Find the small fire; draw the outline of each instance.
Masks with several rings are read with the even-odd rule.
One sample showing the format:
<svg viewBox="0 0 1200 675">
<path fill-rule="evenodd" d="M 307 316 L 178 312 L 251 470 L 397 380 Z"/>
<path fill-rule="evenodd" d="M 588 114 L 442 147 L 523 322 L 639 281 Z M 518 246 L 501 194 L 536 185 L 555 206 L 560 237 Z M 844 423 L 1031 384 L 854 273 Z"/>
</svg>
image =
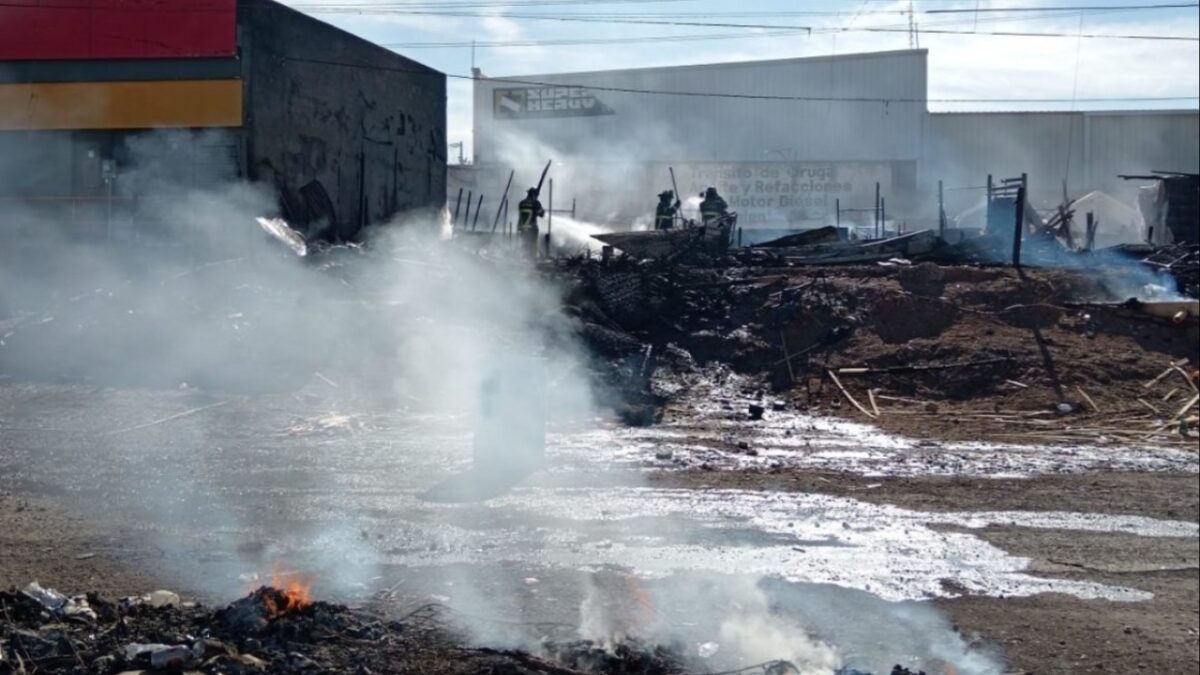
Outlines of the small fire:
<svg viewBox="0 0 1200 675">
<path fill-rule="evenodd" d="M 313 581 L 301 573 L 285 571 L 277 567 L 272 574 L 270 586 L 279 592 L 275 594 L 264 594 L 263 599 L 268 611 L 269 616 L 274 617 L 293 612 L 302 611 L 313 603 L 311 591 Z"/>
</svg>

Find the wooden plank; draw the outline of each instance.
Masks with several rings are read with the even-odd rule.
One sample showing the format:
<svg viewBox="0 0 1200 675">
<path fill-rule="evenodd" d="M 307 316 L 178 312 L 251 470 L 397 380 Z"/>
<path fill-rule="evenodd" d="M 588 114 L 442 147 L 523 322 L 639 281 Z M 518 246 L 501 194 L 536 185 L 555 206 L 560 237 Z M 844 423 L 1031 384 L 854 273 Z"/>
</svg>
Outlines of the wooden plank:
<svg viewBox="0 0 1200 675">
<path fill-rule="evenodd" d="M 1200 401 L 1200 393 L 1192 397 L 1175 415 L 1172 420 L 1174 422 L 1180 419 L 1193 407 Z"/>
<path fill-rule="evenodd" d="M 1187 363 L 1188 359 L 1184 358 L 1170 364 L 1164 371 L 1148 382 L 1144 383 L 1144 388 L 1148 389 L 1156 384 L 1171 373 L 1175 369 Z"/>
<path fill-rule="evenodd" d="M 869 417 L 873 418 L 878 417 L 868 410 L 853 397 L 845 388 L 833 370 L 826 370 L 831 379 L 847 400 L 863 413 Z"/>
<path fill-rule="evenodd" d="M 1081 387 L 1077 386 L 1077 389 L 1081 395 L 1086 401 L 1096 412 L 1100 412 L 1100 409 L 1094 401 Z"/>
</svg>

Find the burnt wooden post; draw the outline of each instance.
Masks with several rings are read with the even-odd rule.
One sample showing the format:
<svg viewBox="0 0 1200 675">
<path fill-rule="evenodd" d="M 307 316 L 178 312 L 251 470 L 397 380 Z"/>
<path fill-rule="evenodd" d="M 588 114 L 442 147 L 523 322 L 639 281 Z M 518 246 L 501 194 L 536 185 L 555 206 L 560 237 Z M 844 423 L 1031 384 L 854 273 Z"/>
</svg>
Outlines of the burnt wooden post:
<svg viewBox="0 0 1200 675">
<path fill-rule="evenodd" d="M 478 222 L 482 209 L 482 204 L 485 196 L 481 193 L 478 200 L 475 217 L 472 223 L 471 230 L 475 232 Z"/>
<path fill-rule="evenodd" d="M 1027 175 L 1023 173 L 1021 179 L 1016 195 L 1016 202 L 1015 200 L 1016 211 L 1013 247 L 1013 264 L 1018 269 L 1021 265 L 1020 261 L 1022 240 L 1024 232 L 1024 211 L 1025 207 Z"/>
<path fill-rule="evenodd" d="M 993 177 L 990 173 L 987 178 L 986 195 L 985 222 L 984 230 L 990 232 L 994 222 L 993 213 Z"/>
<path fill-rule="evenodd" d="M 553 210 L 554 183 L 552 177 L 549 181 L 549 192 L 548 197 L 547 220 L 546 247 L 546 256 L 550 257 L 552 252 L 551 237 L 552 232 Z"/>
<path fill-rule="evenodd" d="M 938 184 L 939 236 L 944 239 L 946 234 L 947 219 L 944 207 L 944 192 L 943 181 L 939 179 Z"/>
<path fill-rule="evenodd" d="M 886 236 L 886 226 L 885 222 L 886 218 L 886 205 L 884 196 L 879 198 L 879 224 L 880 222 L 878 238 L 882 238 Z"/>
<path fill-rule="evenodd" d="M 879 239 L 880 233 L 881 220 L 880 207 L 880 202 L 881 198 L 880 191 L 880 184 L 877 180 L 875 184 L 875 201 L 874 205 L 875 237 Z"/>
<path fill-rule="evenodd" d="M 452 225 L 457 226 L 462 200 L 463 194 L 463 189 L 464 188 L 460 187 L 456 203 Z"/>
<path fill-rule="evenodd" d="M 470 221 L 471 217 L 471 206 L 473 199 L 473 190 L 469 190 L 467 196 L 466 205 L 466 209 L 463 220 L 464 226 Z M 457 226 L 457 220 L 456 223 Z"/>
<path fill-rule="evenodd" d="M 1093 250 L 1097 224 L 1095 219 L 1094 212 L 1089 211 L 1086 215 L 1086 248 L 1089 252 Z"/>
</svg>

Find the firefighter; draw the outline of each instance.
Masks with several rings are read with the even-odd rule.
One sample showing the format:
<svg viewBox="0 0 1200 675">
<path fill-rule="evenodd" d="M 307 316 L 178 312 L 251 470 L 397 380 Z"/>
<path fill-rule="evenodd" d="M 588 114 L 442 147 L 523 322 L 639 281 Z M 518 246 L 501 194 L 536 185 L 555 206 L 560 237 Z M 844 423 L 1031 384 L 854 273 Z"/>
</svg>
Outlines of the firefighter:
<svg viewBox="0 0 1200 675">
<path fill-rule="evenodd" d="M 538 218 L 545 216 L 545 210 L 538 199 L 539 193 L 536 188 L 530 188 L 527 192 L 527 197 L 519 203 L 518 233 L 524 253 L 529 257 L 536 257 L 538 249 Z"/>
<path fill-rule="evenodd" d="M 704 193 L 700 195 L 703 199 L 700 205 L 700 210 L 703 224 L 707 224 L 716 220 L 723 218 L 728 215 L 728 205 L 725 200 L 718 195 L 716 188 L 712 187 L 708 187 Z"/>
<path fill-rule="evenodd" d="M 675 196 L 673 191 L 669 190 L 659 194 L 659 202 L 656 208 L 655 230 L 668 230 L 673 228 L 675 215 L 681 204 L 680 200 L 675 200 L 673 204 L 671 199 Z"/>
</svg>

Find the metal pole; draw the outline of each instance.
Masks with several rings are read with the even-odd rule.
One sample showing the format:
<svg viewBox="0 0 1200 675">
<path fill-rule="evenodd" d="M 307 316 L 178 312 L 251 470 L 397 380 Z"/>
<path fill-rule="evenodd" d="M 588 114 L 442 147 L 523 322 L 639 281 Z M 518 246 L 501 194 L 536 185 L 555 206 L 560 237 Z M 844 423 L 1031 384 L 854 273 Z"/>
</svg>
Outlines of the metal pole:
<svg viewBox="0 0 1200 675">
<path fill-rule="evenodd" d="M 880 234 L 881 238 L 886 236 L 886 215 L 885 198 L 881 197 L 879 202 Z"/>
<path fill-rule="evenodd" d="M 835 200 L 835 223 L 836 227 L 840 228 L 841 223 L 840 214 L 840 197 Z"/>
</svg>

